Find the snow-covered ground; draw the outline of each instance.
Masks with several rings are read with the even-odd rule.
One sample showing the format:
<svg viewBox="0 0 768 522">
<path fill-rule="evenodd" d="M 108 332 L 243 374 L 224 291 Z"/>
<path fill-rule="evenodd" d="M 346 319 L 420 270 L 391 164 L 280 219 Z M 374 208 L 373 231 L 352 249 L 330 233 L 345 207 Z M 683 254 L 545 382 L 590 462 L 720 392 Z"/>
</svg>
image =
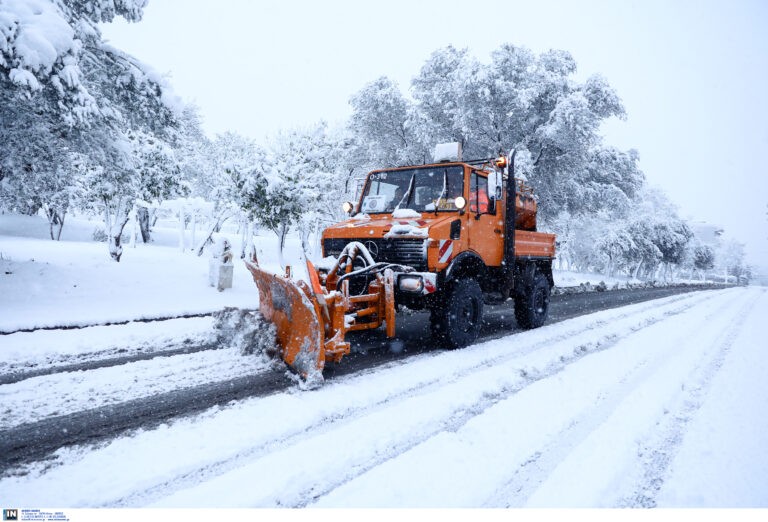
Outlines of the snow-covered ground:
<svg viewBox="0 0 768 522">
<path fill-rule="evenodd" d="M 52 459 L 11 470 L 0 476 L 0 499 L 22 506 L 114 507 L 620 507 L 768 507 L 768 453 L 764 449 L 768 427 L 768 362 L 762 328 L 768 313 L 768 292 L 760 287 L 683 294 L 583 316 L 454 351 L 436 351 L 330 381 L 312 392 L 298 389 L 235 402 L 96 445 L 60 449 Z M 171 241 L 127 250 L 120 264 L 110 261 L 104 244 L 74 241 L 54 242 L 12 235 L 0 215 L 0 331 L 60 324 L 86 324 L 214 310 L 226 305 L 253 307 L 255 288 L 237 262 L 234 287 L 221 293 L 207 285 L 207 259 L 180 253 Z M 0 386 L 0 431 L 31 421 L 151 394 L 204 381 L 220 370 L 222 378 L 266 370 L 264 361 L 228 348 L 83 372 L 42 375 Z M 206 340 L 213 325 L 208 317 L 58 331 L 21 332 L 0 336 L 0 374 L 124 351 L 131 352 Z M 265 237 L 264 258 L 268 258 L 275 242 Z"/>
<path fill-rule="evenodd" d="M 47 224 L 42 218 L 0 215 L 0 306 L 3 312 L 0 318 L 0 333 L 43 326 L 86 325 L 207 312 L 230 306 L 253 308 L 258 305 L 258 296 L 249 274 L 241 262 L 235 262 L 233 287 L 220 293 L 208 284 L 208 255 L 199 257 L 190 251 L 181 253 L 175 231 L 159 229 L 155 235 L 157 241 L 148 245 L 126 246 L 120 263 L 110 260 L 106 244 L 93 241 L 90 236 L 96 224 L 72 219 L 64 226 L 62 242 L 46 240 Z M 261 248 L 273 257 L 275 240 L 273 234 L 265 237 Z"/>
</svg>

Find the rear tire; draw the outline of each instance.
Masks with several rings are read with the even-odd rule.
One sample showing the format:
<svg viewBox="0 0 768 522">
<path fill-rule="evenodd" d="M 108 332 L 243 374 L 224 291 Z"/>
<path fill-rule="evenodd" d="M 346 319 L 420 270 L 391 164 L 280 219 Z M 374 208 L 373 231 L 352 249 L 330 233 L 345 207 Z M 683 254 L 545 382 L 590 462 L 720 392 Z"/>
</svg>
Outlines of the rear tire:
<svg viewBox="0 0 768 522">
<path fill-rule="evenodd" d="M 442 302 L 432 309 L 430 319 L 432 335 L 451 348 L 458 348 L 473 343 L 478 337 L 482 326 L 483 306 L 483 298 L 481 289 L 478 283 L 471 279 L 461 279 L 450 285 L 444 292 Z"/>
<path fill-rule="evenodd" d="M 548 312 L 550 296 L 550 286 L 546 276 L 540 272 L 537 272 L 531 285 L 515 296 L 515 317 L 520 328 L 527 329 L 536 328 L 542 326 L 548 317 Z"/>
</svg>

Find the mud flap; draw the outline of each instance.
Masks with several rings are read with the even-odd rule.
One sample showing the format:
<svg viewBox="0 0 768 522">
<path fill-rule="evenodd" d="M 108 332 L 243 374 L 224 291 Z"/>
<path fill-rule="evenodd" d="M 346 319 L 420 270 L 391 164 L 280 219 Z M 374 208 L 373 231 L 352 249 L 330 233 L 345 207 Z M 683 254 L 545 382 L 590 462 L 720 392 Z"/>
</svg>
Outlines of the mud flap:
<svg viewBox="0 0 768 522">
<path fill-rule="evenodd" d="M 281 356 L 287 365 L 308 381 L 322 380 L 322 371 L 325 363 L 324 342 L 324 329 L 322 321 L 322 311 L 315 299 L 310 297 L 312 292 L 305 284 L 297 283 L 290 278 L 281 276 L 263 270 L 258 266 L 246 260 L 246 266 L 251 273 L 260 295 L 259 309 L 265 320 L 274 323 L 276 330 L 276 337 Z"/>
<path fill-rule="evenodd" d="M 384 285 L 383 300 L 382 305 L 384 309 L 384 320 L 386 324 L 386 334 L 388 338 L 394 338 L 396 329 L 395 320 L 395 316 L 394 275 L 391 269 L 387 269 L 384 273 L 383 281 Z"/>
</svg>

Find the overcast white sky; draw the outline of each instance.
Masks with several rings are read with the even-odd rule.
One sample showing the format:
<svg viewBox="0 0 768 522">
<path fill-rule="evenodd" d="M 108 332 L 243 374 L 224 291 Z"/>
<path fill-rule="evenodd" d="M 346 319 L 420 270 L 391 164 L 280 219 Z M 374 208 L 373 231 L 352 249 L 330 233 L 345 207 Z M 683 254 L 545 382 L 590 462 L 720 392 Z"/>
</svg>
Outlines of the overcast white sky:
<svg viewBox="0 0 768 522">
<path fill-rule="evenodd" d="M 597 72 L 605 76 L 624 101 L 628 115 L 627 121 L 611 121 L 604 128 L 609 144 L 640 150 L 641 166 L 651 183 L 665 189 L 684 217 L 719 224 L 731 236 L 748 244 L 749 262 L 768 266 L 768 11 L 768 2 L 760 0 L 525 1 L 507 0 L 428 0 L 346 1 L 150 0 L 143 21 L 137 24 L 118 22 L 102 27 L 107 40 L 168 76 L 178 96 L 199 106 L 210 136 L 230 129 L 259 140 L 281 128 L 305 125 L 324 119 L 333 125 L 350 116 L 349 97 L 367 83 L 384 75 L 396 80 L 404 91 L 432 51 L 445 46 L 465 47 L 483 61 L 504 41 L 536 50 L 567 49 L 577 59 L 579 80 Z"/>
</svg>

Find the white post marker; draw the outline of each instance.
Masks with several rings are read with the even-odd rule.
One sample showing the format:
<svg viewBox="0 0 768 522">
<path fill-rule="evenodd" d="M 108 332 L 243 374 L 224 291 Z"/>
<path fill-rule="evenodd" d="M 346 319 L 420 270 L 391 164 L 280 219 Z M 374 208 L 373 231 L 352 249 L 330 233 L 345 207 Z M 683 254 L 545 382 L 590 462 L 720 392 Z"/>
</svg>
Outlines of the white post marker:
<svg viewBox="0 0 768 522">
<path fill-rule="evenodd" d="M 234 266 L 232 261 L 233 257 L 230 243 L 226 238 L 215 242 L 209 264 L 209 285 L 216 287 L 218 291 L 222 291 L 228 288 L 232 288 Z"/>
</svg>

